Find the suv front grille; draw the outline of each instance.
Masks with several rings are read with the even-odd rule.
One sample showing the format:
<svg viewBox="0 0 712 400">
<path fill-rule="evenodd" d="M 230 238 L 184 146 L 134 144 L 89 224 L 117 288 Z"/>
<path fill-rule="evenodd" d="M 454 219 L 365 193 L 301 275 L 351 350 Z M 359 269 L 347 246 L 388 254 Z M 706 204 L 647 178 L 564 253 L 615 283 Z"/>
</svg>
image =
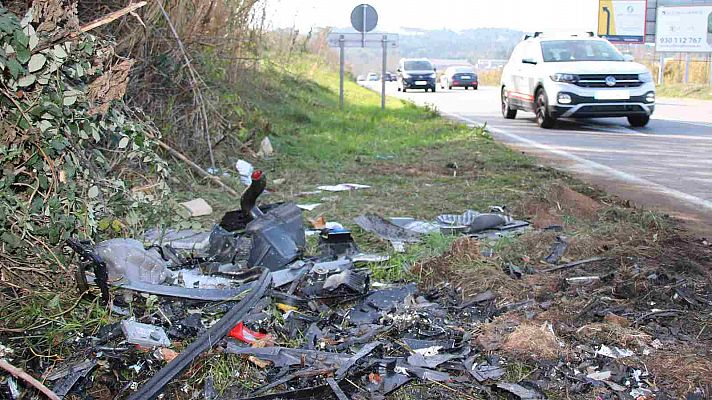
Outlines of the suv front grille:
<svg viewBox="0 0 712 400">
<path fill-rule="evenodd" d="M 604 88 L 613 87 L 618 88 L 631 87 L 639 87 L 644 83 L 639 80 L 639 76 L 636 74 L 584 74 L 579 76 L 579 81 L 575 83 L 577 86 L 591 88 Z M 606 83 L 606 77 L 613 76 L 616 80 L 616 84 L 613 86 L 608 86 Z"/>
</svg>

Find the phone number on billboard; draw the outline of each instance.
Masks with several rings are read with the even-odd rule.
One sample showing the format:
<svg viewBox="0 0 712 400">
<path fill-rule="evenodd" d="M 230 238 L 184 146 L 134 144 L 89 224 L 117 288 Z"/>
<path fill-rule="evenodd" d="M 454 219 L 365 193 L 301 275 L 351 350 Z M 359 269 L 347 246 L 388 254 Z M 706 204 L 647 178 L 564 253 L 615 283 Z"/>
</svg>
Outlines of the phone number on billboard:
<svg viewBox="0 0 712 400">
<path fill-rule="evenodd" d="M 661 44 L 699 44 L 704 40 L 700 37 L 662 37 L 657 41 Z"/>
</svg>

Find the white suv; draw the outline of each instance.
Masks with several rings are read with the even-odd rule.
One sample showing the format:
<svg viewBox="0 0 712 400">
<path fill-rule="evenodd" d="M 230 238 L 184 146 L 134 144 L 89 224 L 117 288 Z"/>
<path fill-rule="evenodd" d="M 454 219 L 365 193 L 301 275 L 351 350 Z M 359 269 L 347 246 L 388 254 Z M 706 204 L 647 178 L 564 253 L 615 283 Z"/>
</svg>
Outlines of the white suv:
<svg viewBox="0 0 712 400">
<path fill-rule="evenodd" d="M 650 71 L 644 66 L 623 55 L 609 42 L 590 33 L 583 36 L 575 35 L 551 37 L 536 32 L 533 36 L 525 36 L 524 40 L 516 46 L 508 62 L 504 67 L 501 82 L 501 103 L 503 116 L 508 119 L 515 119 L 518 110 L 534 112 L 538 126 L 550 129 L 558 118 L 626 117 L 633 127 L 643 127 L 648 123 L 655 106 L 655 86 Z"/>
</svg>

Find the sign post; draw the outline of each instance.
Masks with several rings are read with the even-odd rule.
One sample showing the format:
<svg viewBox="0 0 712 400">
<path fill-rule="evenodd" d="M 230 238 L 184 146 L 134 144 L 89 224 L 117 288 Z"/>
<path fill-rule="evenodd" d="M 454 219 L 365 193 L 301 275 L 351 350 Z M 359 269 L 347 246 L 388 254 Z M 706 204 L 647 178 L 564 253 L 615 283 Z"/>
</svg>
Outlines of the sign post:
<svg viewBox="0 0 712 400">
<path fill-rule="evenodd" d="M 367 4 L 361 4 L 353 9 L 351 16 L 351 21 L 353 28 L 360 33 L 330 33 L 327 38 L 328 45 L 335 48 L 339 47 L 340 69 L 340 82 L 339 87 L 340 105 L 340 109 L 344 109 L 345 47 L 375 48 L 380 47 L 382 51 L 381 94 L 381 108 L 385 110 L 386 98 L 386 83 L 385 79 L 387 66 L 387 53 L 389 47 L 397 48 L 399 38 L 397 34 L 368 34 L 376 27 L 378 20 L 378 15 L 373 7 Z"/>
<path fill-rule="evenodd" d="M 381 108 L 385 110 L 386 94 L 386 79 L 387 59 L 388 39 L 388 35 L 383 35 L 382 40 L 382 61 L 381 84 Z"/>
<path fill-rule="evenodd" d="M 343 35 L 340 35 L 339 39 L 340 65 L 340 109 L 343 110 L 344 106 L 344 71 L 345 65 L 344 67 L 345 61 L 345 40 Z"/>
</svg>

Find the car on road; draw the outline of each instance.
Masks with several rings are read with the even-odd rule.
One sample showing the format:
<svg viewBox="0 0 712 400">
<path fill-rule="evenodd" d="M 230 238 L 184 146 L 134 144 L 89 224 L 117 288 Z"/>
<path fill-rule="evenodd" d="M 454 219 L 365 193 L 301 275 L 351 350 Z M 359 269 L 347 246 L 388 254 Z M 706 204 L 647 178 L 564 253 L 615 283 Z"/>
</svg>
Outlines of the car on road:
<svg viewBox="0 0 712 400">
<path fill-rule="evenodd" d="M 372 72 L 367 75 L 367 80 L 370 81 L 379 81 L 380 79 L 379 74 L 375 73 Z"/>
<path fill-rule="evenodd" d="M 427 92 L 429 90 L 436 92 L 436 71 L 431 61 L 427 59 L 410 59 L 404 58 L 399 61 L 399 66 L 397 70 L 398 80 L 398 91 L 406 92 L 409 89 L 423 89 Z"/>
<path fill-rule="evenodd" d="M 358 83 L 359 82 L 366 81 L 366 76 L 364 75 L 358 75 L 356 79 Z"/>
<path fill-rule="evenodd" d="M 389 82 L 396 81 L 397 81 L 397 76 L 391 72 L 386 72 L 385 77 L 385 81 Z"/>
<path fill-rule="evenodd" d="M 442 89 L 446 88 L 451 89 L 454 87 L 462 87 L 466 90 L 470 88 L 477 90 L 478 88 L 478 77 L 473 67 L 469 66 L 453 66 L 447 68 L 440 78 L 440 85 Z"/>
<path fill-rule="evenodd" d="M 644 65 L 633 62 L 631 57 L 622 55 L 608 40 L 596 36 L 591 32 L 581 35 L 551 36 L 538 32 L 531 36 L 526 36 L 515 48 L 503 70 L 501 82 L 501 107 L 504 118 L 514 119 L 519 111 L 533 112 L 536 116 L 536 123 L 543 128 L 552 128 L 558 118 L 626 117 L 632 127 L 643 127 L 648 123 L 655 108 L 656 92 L 652 74 Z"/>
</svg>

